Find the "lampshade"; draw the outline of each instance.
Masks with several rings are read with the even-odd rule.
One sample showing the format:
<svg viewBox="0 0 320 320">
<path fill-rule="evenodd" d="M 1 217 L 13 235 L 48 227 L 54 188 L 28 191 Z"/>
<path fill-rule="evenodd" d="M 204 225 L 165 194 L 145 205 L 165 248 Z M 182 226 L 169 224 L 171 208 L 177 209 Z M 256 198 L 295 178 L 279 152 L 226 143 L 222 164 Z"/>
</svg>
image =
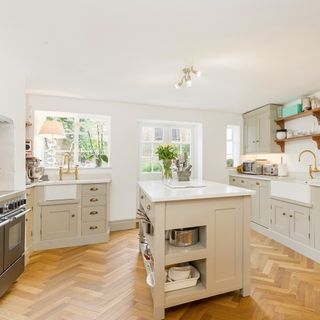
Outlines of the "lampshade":
<svg viewBox="0 0 320 320">
<path fill-rule="evenodd" d="M 38 134 L 48 138 L 61 138 L 61 139 L 65 138 L 65 131 L 61 122 L 53 120 L 46 120 L 42 125 L 40 130 Z"/>
</svg>

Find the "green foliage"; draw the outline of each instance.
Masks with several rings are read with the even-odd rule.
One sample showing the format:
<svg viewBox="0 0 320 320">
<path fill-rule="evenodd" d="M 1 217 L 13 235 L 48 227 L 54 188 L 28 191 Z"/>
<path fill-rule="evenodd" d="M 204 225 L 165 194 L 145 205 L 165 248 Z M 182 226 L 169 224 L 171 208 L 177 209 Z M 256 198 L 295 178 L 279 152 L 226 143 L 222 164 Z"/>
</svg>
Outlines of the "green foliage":
<svg viewBox="0 0 320 320">
<path fill-rule="evenodd" d="M 159 160 L 174 160 L 178 158 L 178 150 L 176 146 L 168 144 L 164 145 L 159 145 L 155 153 L 158 155 Z"/>
</svg>

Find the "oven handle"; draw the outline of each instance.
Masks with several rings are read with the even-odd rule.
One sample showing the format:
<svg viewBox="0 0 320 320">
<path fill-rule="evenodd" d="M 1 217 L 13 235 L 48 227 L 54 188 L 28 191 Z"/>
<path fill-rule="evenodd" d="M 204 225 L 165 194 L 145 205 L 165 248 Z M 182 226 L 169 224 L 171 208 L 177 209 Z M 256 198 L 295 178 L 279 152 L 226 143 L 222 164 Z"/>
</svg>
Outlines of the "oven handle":
<svg viewBox="0 0 320 320">
<path fill-rule="evenodd" d="M 9 223 L 14 221 L 19 218 L 25 215 L 32 210 L 30 209 L 26 209 L 28 210 L 25 210 L 18 214 L 12 217 L 7 220 L 6 220 L 1 223 L 0 222 L 0 227 L 2 227 Z"/>
</svg>

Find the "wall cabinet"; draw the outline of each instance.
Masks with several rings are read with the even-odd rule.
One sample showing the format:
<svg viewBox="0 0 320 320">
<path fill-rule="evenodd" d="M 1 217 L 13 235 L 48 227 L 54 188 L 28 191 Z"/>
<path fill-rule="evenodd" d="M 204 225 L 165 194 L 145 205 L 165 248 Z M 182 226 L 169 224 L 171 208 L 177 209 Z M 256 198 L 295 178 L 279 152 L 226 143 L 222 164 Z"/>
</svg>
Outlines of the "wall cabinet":
<svg viewBox="0 0 320 320">
<path fill-rule="evenodd" d="M 65 238 L 74 237 L 77 235 L 77 231 L 78 211 L 78 204 L 70 204 L 68 205 L 51 205 L 43 206 L 41 213 L 41 240 L 49 240 Z"/>
<path fill-rule="evenodd" d="M 271 204 L 272 214 L 271 219 L 272 223 L 271 226 L 273 230 L 284 235 L 289 237 L 292 239 L 307 245 L 311 244 L 310 243 L 310 208 L 299 205 L 294 204 L 279 200 L 271 199 Z"/>
<path fill-rule="evenodd" d="M 280 146 L 276 144 L 275 141 L 277 126 L 274 120 L 277 118 L 277 110 L 280 105 L 270 104 L 255 110 L 248 112 L 243 115 L 244 123 L 244 154 L 263 153 L 270 153 L 281 152 Z"/>
</svg>

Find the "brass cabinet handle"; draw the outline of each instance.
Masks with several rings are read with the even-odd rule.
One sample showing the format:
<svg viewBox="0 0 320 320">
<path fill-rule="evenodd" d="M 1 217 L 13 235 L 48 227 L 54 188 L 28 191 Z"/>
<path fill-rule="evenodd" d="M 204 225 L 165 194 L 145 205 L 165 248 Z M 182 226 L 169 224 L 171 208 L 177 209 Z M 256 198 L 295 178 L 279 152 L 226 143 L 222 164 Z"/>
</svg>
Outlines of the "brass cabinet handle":
<svg viewBox="0 0 320 320">
<path fill-rule="evenodd" d="M 97 215 L 98 213 L 98 211 L 92 211 L 88 214 L 93 215 Z"/>
<path fill-rule="evenodd" d="M 100 190 L 96 187 L 92 187 L 91 186 L 90 191 L 97 191 Z"/>
<path fill-rule="evenodd" d="M 284 212 L 281 214 L 284 216 L 287 214 Z"/>
<path fill-rule="evenodd" d="M 294 215 L 289 215 L 290 218 L 294 217 L 292 216 Z"/>
<path fill-rule="evenodd" d="M 255 182 L 257 183 L 255 184 L 259 186 L 261 184 L 259 182 Z"/>
<path fill-rule="evenodd" d="M 99 200 L 96 198 L 92 198 L 91 197 L 90 202 L 97 202 Z"/>
<path fill-rule="evenodd" d="M 90 226 L 89 229 L 92 230 L 98 229 L 98 226 Z"/>
</svg>

